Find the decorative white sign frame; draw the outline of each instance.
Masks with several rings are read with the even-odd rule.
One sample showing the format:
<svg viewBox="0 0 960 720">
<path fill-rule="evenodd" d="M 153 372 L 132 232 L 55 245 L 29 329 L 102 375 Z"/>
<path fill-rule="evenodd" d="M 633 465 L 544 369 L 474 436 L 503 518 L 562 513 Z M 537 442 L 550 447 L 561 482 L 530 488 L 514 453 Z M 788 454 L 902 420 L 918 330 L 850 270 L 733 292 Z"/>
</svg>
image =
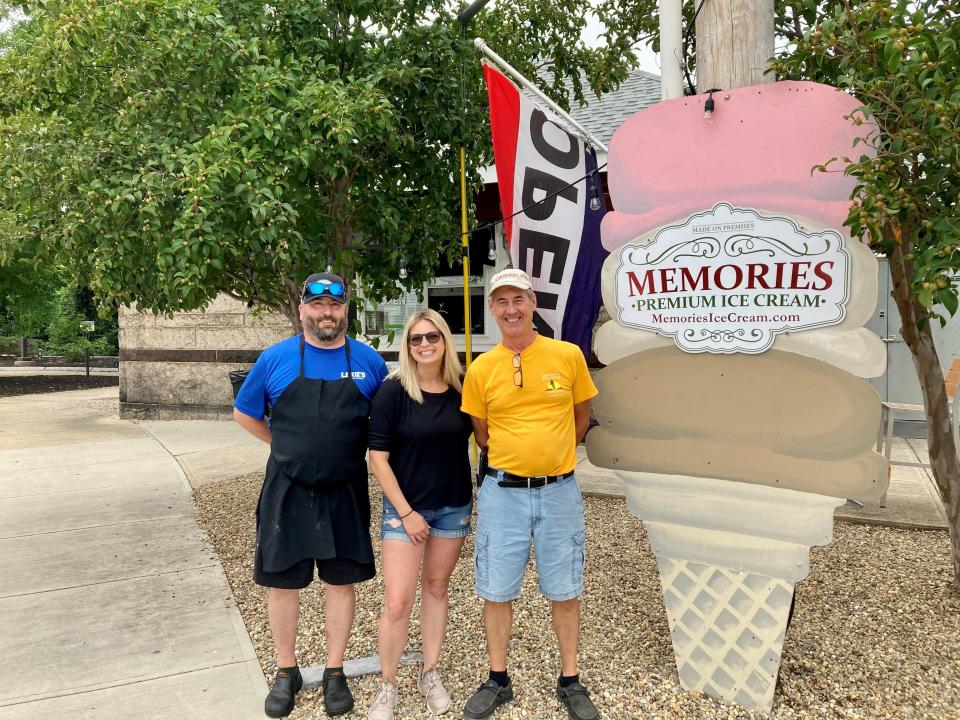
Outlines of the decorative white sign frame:
<svg viewBox="0 0 960 720">
<path fill-rule="evenodd" d="M 661 228 L 648 244 L 626 244 L 620 249 L 616 280 L 617 320 L 622 324 L 672 337 L 682 351 L 694 353 L 761 353 L 769 349 L 778 333 L 805 330 L 836 325 L 843 320 L 850 287 L 850 258 L 841 234 L 834 230 L 806 233 L 792 219 L 720 202 L 711 210 L 689 216 L 683 223 Z"/>
</svg>

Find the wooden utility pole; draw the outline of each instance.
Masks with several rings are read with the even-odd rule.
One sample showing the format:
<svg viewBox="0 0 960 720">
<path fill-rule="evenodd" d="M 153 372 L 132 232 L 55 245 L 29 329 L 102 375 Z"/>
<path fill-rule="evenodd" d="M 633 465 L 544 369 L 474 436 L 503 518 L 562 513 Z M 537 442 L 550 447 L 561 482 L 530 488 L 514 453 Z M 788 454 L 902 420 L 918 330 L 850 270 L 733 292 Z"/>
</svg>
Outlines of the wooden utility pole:
<svg viewBox="0 0 960 720">
<path fill-rule="evenodd" d="M 696 28 L 697 49 L 696 55 L 697 86 L 700 93 L 716 88 L 725 90 L 771 82 L 775 79 L 771 73 L 764 73 L 774 52 L 774 0 L 704 0 L 697 19 Z"/>
</svg>

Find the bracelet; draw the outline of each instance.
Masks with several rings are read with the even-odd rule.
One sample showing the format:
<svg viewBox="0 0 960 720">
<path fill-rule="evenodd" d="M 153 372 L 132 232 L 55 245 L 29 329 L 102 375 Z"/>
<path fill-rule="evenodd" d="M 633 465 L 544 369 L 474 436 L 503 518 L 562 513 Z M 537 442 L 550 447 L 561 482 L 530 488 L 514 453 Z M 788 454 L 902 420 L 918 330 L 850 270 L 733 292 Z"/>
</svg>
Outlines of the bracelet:
<svg viewBox="0 0 960 720">
<path fill-rule="evenodd" d="M 412 507 L 411 510 L 407 513 L 403 515 L 400 516 L 400 519 L 403 520 L 414 512 L 414 510 Z"/>
</svg>

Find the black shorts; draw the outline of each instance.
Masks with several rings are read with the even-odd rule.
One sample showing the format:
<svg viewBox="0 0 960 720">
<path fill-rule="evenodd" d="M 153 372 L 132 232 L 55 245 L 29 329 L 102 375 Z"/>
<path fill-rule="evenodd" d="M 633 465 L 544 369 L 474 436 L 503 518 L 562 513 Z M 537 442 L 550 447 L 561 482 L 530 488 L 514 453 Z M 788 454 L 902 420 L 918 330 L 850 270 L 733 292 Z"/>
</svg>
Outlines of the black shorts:
<svg viewBox="0 0 960 720">
<path fill-rule="evenodd" d="M 255 553 L 253 578 L 255 583 L 261 586 L 282 589 L 303 589 L 310 585 L 314 576 L 314 565 L 321 581 L 330 585 L 347 585 L 372 579 L 375 575 L 375 563 L 362 563 L 351 559 L 339 558 L 316 560 L 309 558 L 300 561 L 288 569 L 278 572 L 268 572 L 262 569 L 262 559 L 258 548 Z"/>
</svg>

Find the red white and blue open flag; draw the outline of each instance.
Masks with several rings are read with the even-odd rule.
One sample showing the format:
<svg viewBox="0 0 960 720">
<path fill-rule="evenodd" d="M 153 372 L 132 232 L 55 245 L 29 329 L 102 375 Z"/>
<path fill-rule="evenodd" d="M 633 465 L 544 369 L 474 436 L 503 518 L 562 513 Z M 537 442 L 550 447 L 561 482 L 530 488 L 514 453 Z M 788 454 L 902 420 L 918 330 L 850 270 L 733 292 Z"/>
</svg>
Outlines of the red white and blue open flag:
<svg viewBox="0 0 960 720">
<path fill-rule="evenodd" d="M 579 344 L 586 357 L 590 357 L 592 333 L 601 301 L 600 280 L 602 264 L 607 254 L 600 242 L 600 222 L 605 212 L 595 150 L 552 111 L 536 103 L 494 67 L 483 62 L 490 108 L 494 154 L 503 215 L 512 265 L 529 273 L 537 296 L 536 327 L 541 334 Z"/>
</svg>

